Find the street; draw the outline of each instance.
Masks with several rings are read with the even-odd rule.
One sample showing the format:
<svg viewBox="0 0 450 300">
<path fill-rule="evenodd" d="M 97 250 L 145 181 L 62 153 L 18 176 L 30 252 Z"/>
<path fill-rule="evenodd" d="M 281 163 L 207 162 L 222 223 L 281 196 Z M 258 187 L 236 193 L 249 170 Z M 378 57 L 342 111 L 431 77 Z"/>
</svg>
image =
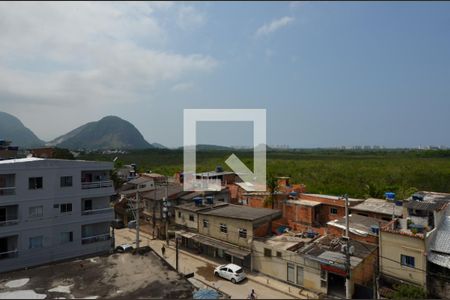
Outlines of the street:
<svg viewBox="0 0 450 300">
<path fill-rule="evenodd" d="M 234 299 L 245 299 L 250 294 L 252 289 L 254 289 L 258 298 L 263 299 L 271 298 L 272 299 L 293 299 L 295 297 L 288 294 L 289 288 L 284 292 L 279 291 L 275 286 L 268 286 L 259 282 L 253 276 L 235 285 L 229 281 L 214 276 L 213 271 L 218 264 L 212 262 L 208 262 L 203 258 L 196 257 L 183 251 L 179 251 L 179 271 L 184 274 L 195 273 L 194 278 L 198 279 L 203 282 L 227 294 Z M 165 260 L 175 268 L 175 250 L 172 244 L 168 247 L 165 241 L 159 240 L 151 240 L 151 237 L 142 233 L 140 235 L 140 246 L 149 246 L 162 257 L 161 249 L 164 244 L 165 248 Z M 115 230 L 116 244 L 127 243 L 135 246 L 135 231 L 128 229 Z M 275 284 L 273 280 L 269 281 Z M 299 294 L 298 298 L 302 297 Z M 295 290 L 294 287 L 291 291 Z"/>
</svg>

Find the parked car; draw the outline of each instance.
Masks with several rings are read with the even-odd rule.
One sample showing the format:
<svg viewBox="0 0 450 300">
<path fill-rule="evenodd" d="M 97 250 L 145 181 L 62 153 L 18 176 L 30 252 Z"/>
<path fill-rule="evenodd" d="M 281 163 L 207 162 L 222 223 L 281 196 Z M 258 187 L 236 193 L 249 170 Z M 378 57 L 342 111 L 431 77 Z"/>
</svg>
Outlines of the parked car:
<svg viewBox="0 0 450 300">
<path fill-rule="evenodd" d="M 116 250 L 116 252 L 120 253 L 129 252 L 133 251 L 134 247 L 128 244 L 123 244 L 118 246 L 117 246 L 115 250 Z"/>
<path fill-rule="evenodd" d="M 230 281 L 235 284 L 245 279 L 246 275 L 241 267 L 237 265 L 233 264 L 229 264 L 225 265 L 221 265 L 216 268 L 215 267 L 214 274 L 215 276 L 219 276 Z"/>
</svg>

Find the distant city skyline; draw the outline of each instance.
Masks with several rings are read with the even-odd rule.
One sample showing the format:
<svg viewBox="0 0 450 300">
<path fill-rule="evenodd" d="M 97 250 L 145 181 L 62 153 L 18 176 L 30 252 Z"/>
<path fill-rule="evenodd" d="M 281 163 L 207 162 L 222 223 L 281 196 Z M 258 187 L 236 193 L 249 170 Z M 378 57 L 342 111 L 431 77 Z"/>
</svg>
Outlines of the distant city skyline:
<svg viewBox="0 0 450 300">
<path fill-rule="evenodd" d="M 157 142 L 169 147 L 182 146 L 183 108 L 262 108 L 267 110 L 267 145 L 288 145 L 292 148 L 326 148 L 361 145 L 378 145 L 388 148 L 450 145 L 448 112 L 450 108 L 450 2 L 251 2 L 214 2 L 62 3 L 23 3 L 1 2 L 0 7 L 0 110 L 15 115 L 41 139 L 49 141 L 85 123 L 98 120 L 107 115 L 115 115 L 133 123 L 150 143 Z M 213 125 L 201 129 L 198 142 L 204 144 L 249 146 L 252 134 L 248 124 L 228 125 L 223 129 Z"/>
</svg>

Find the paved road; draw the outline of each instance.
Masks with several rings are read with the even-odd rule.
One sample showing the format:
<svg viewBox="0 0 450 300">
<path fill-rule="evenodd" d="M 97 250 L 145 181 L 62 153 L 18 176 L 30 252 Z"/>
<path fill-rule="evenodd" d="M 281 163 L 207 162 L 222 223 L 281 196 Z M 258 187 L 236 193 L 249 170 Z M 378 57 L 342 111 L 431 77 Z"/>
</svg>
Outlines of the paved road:
<svg viewBox="0 0 450 300">
<path fill-rule="evenodd" d="M 241 283 L 235 284 L 223 279 L 214 277 L 213 270 L 218 264 L 207 263 L 204 260 L 196 259 L 189 255 L 180 252 L 179 261 L 179 271 L 185 274 L 193 272 L 196 273 L 194 277 L 211 286 L 212 286 L 229 295 L 234 299 L 245 299 L 254 288 L 258 298 L 263 299 L 292 299 L 295 298 L 252 280 L 245 280 Z M 123 229 L 121 230 L 116 230 L 116 245 L 123 243 L 127 243 L 131 244 L 135 242 L 135 230 Z M 151 240 L 149 236 L 141 233 L 141 246 L 150 245 L 158 254 L 162 255 L 161 250 L 163 243 L 165 246 L 165 241 L 157 240 Z M 165 257 L 166 261 L 173 266 L 175 266 L 175 250 L 166 246 Z"/>
</svg>

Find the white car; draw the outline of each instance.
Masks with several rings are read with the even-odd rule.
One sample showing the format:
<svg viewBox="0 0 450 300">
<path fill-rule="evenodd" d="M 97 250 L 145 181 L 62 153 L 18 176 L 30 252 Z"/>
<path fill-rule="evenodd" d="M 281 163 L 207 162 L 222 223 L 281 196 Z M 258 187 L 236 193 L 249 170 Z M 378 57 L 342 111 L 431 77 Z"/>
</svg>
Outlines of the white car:
<svg viewBox="0 0 450 300">
<path fill-rule="evenodd" d="M 241 267 L 237 265 L 233 264 L 229 264 L 225 265 L 221 265 L 216 268 L 215 267 L 214 274 L 215 276 L 219 276 L 225 279 L 231 280 L 231 282 L 235 284 L 245 279 L 246 275 Z"/>
</svg>

